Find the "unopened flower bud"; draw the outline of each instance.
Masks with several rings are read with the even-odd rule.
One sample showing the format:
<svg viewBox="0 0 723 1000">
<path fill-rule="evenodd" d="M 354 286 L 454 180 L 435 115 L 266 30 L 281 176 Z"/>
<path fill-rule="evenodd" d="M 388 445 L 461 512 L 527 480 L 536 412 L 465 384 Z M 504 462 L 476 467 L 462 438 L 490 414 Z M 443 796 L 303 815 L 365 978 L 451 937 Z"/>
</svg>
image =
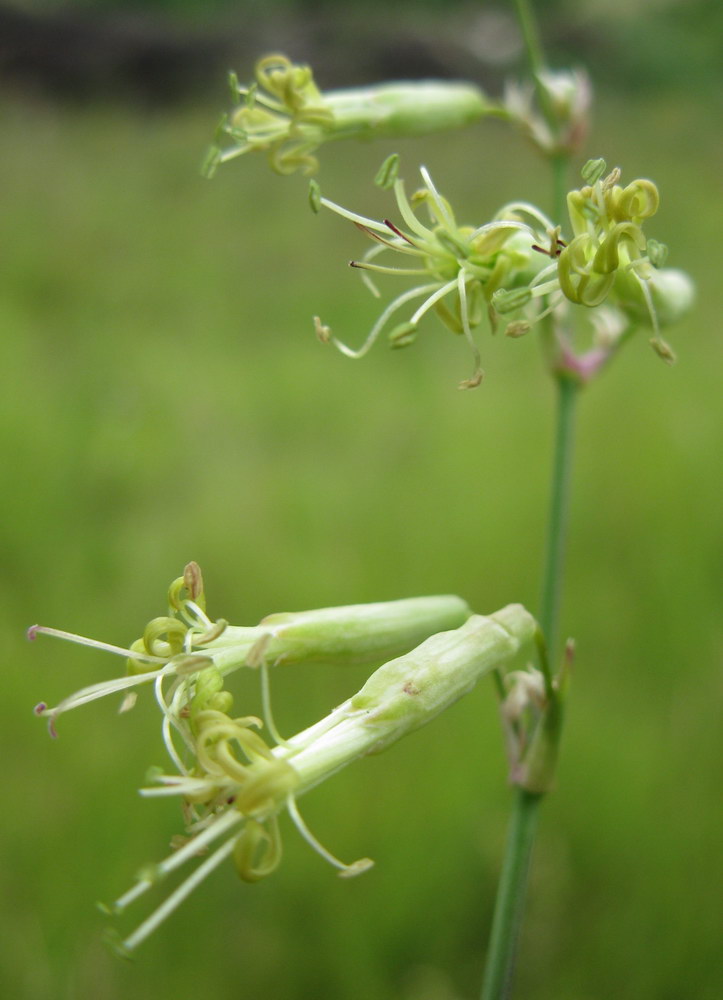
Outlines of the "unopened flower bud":
<svg viewBox="0 0 723 1000">
<path fill-rule="evenodd" d="M 668 249 L 667 245 L 651 238 L 647 240 L 646 249 L 648 258 L 653 266 L 657 269 L 662 268 L 666 261 L 668 256 Z"/>
<path fill-rule="evenodd" d="M 405 322 L 394 327 L 389 333 L 388 338 L 391 346 L 396 349 L 402 348 L 410 345 L 415 341 L 418 333 L 418 327 L 410 322 Z"/>
<path fill-rule="evenodd" d="M 586 162 L 581 170 L 581 175 L 586 184 L 593 185 L 599 180 L 603 178 L 607 170 L 606 161 L 601 158 L 596 159 L 591 159 Z"/>
<path fill-rule="evenodd" d="M 528 287 L 523 288 L 505 289 L 500 289 L 493 294 L 491 301 L 492 307 L 497 313 L 502 314 L 513 312 L 523 307 L 532 300 L 532 292 Z"/>
</svg>

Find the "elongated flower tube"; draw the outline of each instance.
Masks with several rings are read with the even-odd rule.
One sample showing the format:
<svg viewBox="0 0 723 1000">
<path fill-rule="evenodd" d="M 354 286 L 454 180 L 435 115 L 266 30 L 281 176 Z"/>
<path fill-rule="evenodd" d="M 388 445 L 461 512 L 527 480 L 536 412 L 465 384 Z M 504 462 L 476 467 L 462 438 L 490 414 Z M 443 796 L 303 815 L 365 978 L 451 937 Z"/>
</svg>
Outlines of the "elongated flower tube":
<svg viewBox="0 0 723 1000">
<path fill-rule="evenodd" d="M 349 138 L 364 139 L 420 135 L 470 124 L 486 115 L 500 112 L 473 84 L 440 81 L 404 82 L 324 92 L 319 91 L 309 66 L 293 64 L 285 55 L 273 54 L 260 59 L 255 66 L 255 83 L 241 87 L 233 74 L 230 80 L 233 98 L 238 107 L 222 119 L 204 166 L 205 175 L 212 176 L 219 164 L 249 152 L 267 152 L 272 169 L 281 174 L 289 174 L 299 170 L 307 174 L 317 171 L 316 149 L 326 141 Z"/>
<path fill-rule="evenodd" d="M 222 677 L 240 668 L 311 662 L 373 665 L 409 649 L 434 632 L 461 625 L 472 613 L 463 599 L 450 595 L 273 614 L 254 627 L 231 626 L 223 619 L 213 622 L 206 614 L 201 569 L 192 562 L 168 590 L 169 614 L 149 621 L 142 637 L 126 649 L 43 626 L 34 626 L 27 632 L 30 638 L 45 634 L 115 653 L 127 659 L 127 674 L 88 686 L 49 708 L 44 702 L 36 707 L 36 713 L 48 718 L 53 735 L 57 717 L 68 710 L 118 691 L 128 694 L 140 686 L 153 682 L 158 700 L 168 719 L 172 717 L 168 707 L 172 701 L 178 712 L 191 701 L 200 676 L 212 667 Z M 132 706 L 132 698 L 123 703 L 126 709 Z"/>
<path fill-rule="evenodd" d="M 553 225 L 538 209 L 527 203 L 512 203 L 502 208 L 492 221 L 477 227 L 458 224 L 450 203 L 437 190 L 428 171 L 422 166 L 423 187 L 408 198 L 401 178 L 392 183 L 401 221 L 400 226 L 388 219 L 377 221 L 347 210 L 321 195 L 317 187 L 312 187 L 312 208 L 325 207 L 355 224 L 375 244 L 361 259 L 350 261 L 375 296 L 380 295 L 372 277 L 382 275 L 416 279 L 413 287 L 401 293 L 386 307 L 360 347 L 354 350 L 333 336 L 329 328 L 315 319 L 317 334 L 323 342 L 331 342 L 346 355 L 353 358 L 363 357 L 371 348 L 397 312 L 416 300 L 421 300 L 407 320 L 394 326 L 388 334 L 392 348 L 407 346 L 416 338 L 419 322 L 432 310 L 448 329 L 465 337 L 472 353 L 475 367 L 472 376 L 460 383 L 460 389 L 478 386 L 483 376 L 479 351 L 472 332 L 489 314 L 496 294 L 501 288 L 514 289 L 523 296 L 525 305 L 534 297 L 526 287 L 543 269 L 544 257 L 533 249 L 537 242 L 546 242 Z M 402 255 L 409 267 L 378 263 L 379 256 L 390 252 Z M 426 207 L 430 222 L 422 221 L 415 208 Z M 537 293 L 544 294 L 547 286 L 540 286 Z M 386 163 L 379 176 L 388 174 Z"/>
<path fill-rule="evenodd" d="M 133 951 L 187 896 L 214 869 L 232 856 L 239 875 L 246 881 L 255 881 L 276 870 L 282 855 L 277 816 L 285 810 L 308 843 L 347 878 L 361 873 L 373 863 L 365 858 L 347 866 L 319 844 L 302 819 L 295 799 L 356 759 L 382 751 L 408 733 L 423 726 L 469 691 L 485 673 L 504 666 L 534 636 L 537 626 L 531 615 L 520 605 L 510 605 L 489 616 L 472 615 L 460 628 L 433 635 L 412 651 L 383 665 L 371 675 L 360 691 L 319 722 L 271 749 L 257 732 L 261 722 L 251 717 L 231 718 L 225 711 L 207 706 L 218 693 L 218 671 L 206 690 L 198 689 L 192 706 L 177 720 L 186 745 L 187 761 L 177 775 L 152 774 L 156 786 L 141 791 L 146 797 L 179 795 L 184 802 L 188 840 L 160 864 L 142 871 L 136 884 L 108 909 L 118 914 L 160 881 L 214 844 L 214 849 L 137 929 L 118 945 L 125 954 Z"/>
</svg>

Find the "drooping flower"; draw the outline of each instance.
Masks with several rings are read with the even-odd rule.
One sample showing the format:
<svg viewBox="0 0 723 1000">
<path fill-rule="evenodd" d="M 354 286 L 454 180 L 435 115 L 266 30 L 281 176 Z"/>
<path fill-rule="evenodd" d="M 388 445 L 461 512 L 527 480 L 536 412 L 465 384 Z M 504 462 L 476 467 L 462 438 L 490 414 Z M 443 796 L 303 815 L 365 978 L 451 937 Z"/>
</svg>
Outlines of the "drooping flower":
<svg viewBox="0 0 723 1000">
<path fill-rule="evenodd" d="M 182 576 L 173 581 L 168 592 L 168 615 L 151 619 L 141 638 L 124 648 L 43 626 L 33 626 L 27 631 L 30 639 L 45 634 L 114 653 L 126 659 L 126 674 L 87 686 L 51 707 L 44 702 L 36 706 L 36 713 L 48 719 L 51 733 L 55 736 L 55 721 L 62 713 L 114 693 L 125 693 L 122 711 L 133 707 L 136 688 L 153 683 L 157 700 L 164 711 L 164 737 L 170 752 L 173 746 L 169 730 L 174 713 L 166 710 L 172 704 L 176 715 L 190 702 L 198 677 L 212 667 L 223 677 L 241 667 L 309 662 L 343 664 L 375 664 L 406 651 L 436 631 L 459 626 L 472 614 L 466 603 L 452 594 L 268 615 L 257 626 L 231 626 L 225 619 L 211 620 L 206 613 L 202 575 L 197 563 L 189 563 Z"/>
<path fill-rule="evenodd" d="M 308 66 L 293 64 L 286 56 L 275 54 L 260 59 L 255 66 L 255 84 L 241 87 L 234 73 L 229 80 L 236 109 L 222 119 L 203 169 L 211 177 L 219 164 L 251 151 L 267 152 L 273 170 L 284 175 L 300 170 L 307 174 L 317 171 L 316 149 L 325 142 L 338 139 L 413 136 L 466 125 L 498 111 L 477 86 L 470 84 L 441 81 L 403 82 L 325 92 L 320 91 Z"/>
<path fill-rule="evenodd" d="M 299 812 L 297 798 L 354 760 L 384 750 L 407 733 L 421 727 L 470 690 L 483 674 L 504 666 L 538 631 L 535 621 L 521 605 L 510 605 L 489 616 L 474 615 L 460 598 L 427 598 L 269 616 L 255 629 L 235 629 L 224 622 L 213 623 L 206 617 L 200 569 L 193 562 L 169 590 L 170 615 L 127 650 L 44 629 L 130 658 L 131 675 L 86 689 L 52 709 L 40 709 L 52 722 L 60 710 L 154 679 L 164 741 L 172 764 L 171 774 L 154 767 L 149 773 L 150 786 L 141 790 L 143 797 L 179 797 L 183 805 L 184 834 L 174 839 L 174 851 L 160 863 L 143 868 L 134 886 L 104 910 L 118 915 L 175 871 L 197 862 L 193 870 L 130 935 L 113 943 L 126 955 L 148 937 L 212 871 L 231 856 L 240 877 L 252 883 L 274 871 L 282 858 L 278 816 L 286 811 L 305 840 L 345 878 L 358 874 L 373 864 L 367 857 L 348 865 L 336 858 L 310 832 Z M 395 647 L 406 651 L 377 669 L 358 692 L 320 721 L 287 740 L 278 735 L 271 712 L 266 668 L 277 663 L 321 660 L 362 662 L 375 661 Z M 223 686 L 228 672 L 243 665 L 261 670 L 263 712 L 273 746 L 261 735 L 262 721 L 254 716 L 232 716 L 233 695 Z"/>
<path fill-rule="evenodd" d="M 525 305 L 557 288 L 556 282 L 547 285 L 544 279 L 555 270 L 554 265 L 543 269 L 544 258 L 535 251 L 537 242 L 547 242 L 553 234 L 552 223 L 534 206 L 523 201 L 506 204 L 490 222 L 477 227 L 458 224 L 449 201 L 440 194 L 425 167 L 420 168 L 424 185 L 408 199 L 402 179 L 393 180 L 393 188 L 401 220 L 399 225 L 388 219 L 379 221 L 354 213 L 321 196 L 317 187 L 312 188 L 312 207 L 324 206 L 352 222 L 376 244 L 360 259 L 350 262 L 376 297 L 380 294 L 371 276 L 376 274 L 418 279 L 415 285 L 397 296 L 383 311 L 359 349 L 353 349 L 331 335 L 330 329 L 315 318 L 316 332 L 323 342 L 331 342 L 348 357 L 359 358 L 367 353 L 397 312 L 415 300 L 422 300 L 406 321 L 394 326 L 388 335 L 392 348 L 407 347 L 416 337 L 419 324 L 426 313 L 433 311 L 448 329 L 465 337 L 473 355 L 475 367 L 472 377 L 460 383 L 460 389 L 478 386 L 483 376 L 480 353 L 472 332 L 487 317 L 494 323 L 501 310 L 497 294 L 504 288 L 506 296 L 515 296 L 515 307 Z M 380 255 L 391 252 L 403 256 L 410 267 L 378 263 Z M 422 221 L 416 209 L 425 207 L 430 221 Z"/>
<path fill-rule="evenodd" d="M 145 797 L 179 796 L 183 801 L 186 837 L 166 860 L 142 870 L 135 885 L 106 909 L 117 915 L 160 882 L 214 845 L 213 849 L 146 920 L 116 946 L 128 955 L 172 913 L 207 875 L 231 856 L 242 880 L 254 882 L 272 873 L 282 860 L 278 816 L 285 810 L 305 840 L 345 878 L 360 874 L 374 863 L 365 857 L 348 866 L 324 848 L 303 822 L 296 799 L 359 757 L 384 750 L 409 732 L 426 724 L 470 690 L 482 675 L 507 663 L 535 634 L 536 622 L 520 605 L 510 605 L 489 617 L 474 615 L 460 628 L 434 635 L 407 654 L 383 665 L 370 677 L 360 691 L 313 726 L 270 748 L 258 732 L 262 721 L 253 717 L 231 718 L 229 692 L 223 692 L 221 673 L 210 666 L 200 674 L 193 696 L 173 725 L 181 744 L 174 756 L 178 774 L 151 773 L 155 786 L 141 790 Z M 227 696 L 225 710 L 217 707 L 221 693 Z"/>
</svg>

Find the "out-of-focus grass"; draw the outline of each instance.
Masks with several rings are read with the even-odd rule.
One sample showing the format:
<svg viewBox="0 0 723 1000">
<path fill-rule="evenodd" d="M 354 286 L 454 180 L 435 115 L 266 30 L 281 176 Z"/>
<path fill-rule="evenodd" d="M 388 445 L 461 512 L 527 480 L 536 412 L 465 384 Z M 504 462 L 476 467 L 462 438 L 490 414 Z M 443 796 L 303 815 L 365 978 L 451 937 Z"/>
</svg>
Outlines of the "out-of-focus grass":
<svg viewBox="0 0 723 1000">
<path fill-rule="evenodd" d="M 120 718 L 103 702 L 62 719 L 55 744 L 29 710 L 118 669 L 116 660 L 44 640 L 26 646 L 22 629 L 37 620 L 126 644 L 165 606 L 164 588 L 191 557 L 205 569 L 211 613 L 249 624 L 270 611 L 447 591 L 462 593 L 482 612 L 516 599 L 535 606 L 546 501 L 552 402 L 533 339 L 483 343 L 488 378 L 477 393 L 455 390 L 470 365 L 464 346 L 431 322 L 416 347 L 352 363 L 315 342 L 310 317 L 317 312 L 345 339 L 360 341 L 378 309 L 343 262 L 360 251 L 360 236 L 336 217 L 309 215 L 303 179 L 277 179 L 257 160 L 229 166 L 209 185 L 196 174 L 209 116 L 146 117 L 4 108 L 3 265 L 0 282 L 4 388 L 0 400 L 3 475 L 1 618 L 6 655 L 2 735 L 5 770 L 0 977 L 4 995 L 33 1000 L 265 996 L 445 1000 L 476 995 L 509 802 L 492 692 L 485 687 L 381 758 L 361 762 L 310 795 L 305 811 L 316 832 L 346 859 L 371 854 L 379 864 L 366 878 L 342 883 L 287 829 L 285 863 L 272 879 L 253 887 L 238 884 L 230 866 L 203 886 L 128 966 L 104 949 L 93 901 L 121 893 L 141 863 L 162 856 L 179 823 L 174 803 L 141 802 L 135 793 L 149 764 L 164 761 L 150 701 Z M 559 787 L 544 811 L 520 976 L 520 995 L 530 1000 L 718 998 L 715 873 L 720 867 L 719 766 L 721 533 L 720 281 L 714 249 L 723 223 L 717 191 L 721 165 L 701 112 L 687 105 L 638 106 L 604 108 L 592 152 L 659 181 L 664 204 L 651 232 L 671 245 L 671 262 L 694 271 L 701 294 L 696 314 L 671 335 L 682 359 L 672 371 L 656 360 L 642 336 L 582 401 L 564 627 L 578 639 L 578 659 Z M 513 136 L 492 128 L 403 147 L 405 175 L 425 161 L 464 219 L 480 221 L 510 196 L 546 197 L 545 171 Z M 277 721 L 288 732 L 318 717 L 362 683 L 362 674 L 320 669 L 274 676 Z M 386 212 L 386 197 L 368 183 L 388 147 L 338 146 L 325 157 L 321 183 L 327 195 L 372 215 Z M 258 707 L 251 677 L 238 679 L 239 712 Z"/>
</svg>

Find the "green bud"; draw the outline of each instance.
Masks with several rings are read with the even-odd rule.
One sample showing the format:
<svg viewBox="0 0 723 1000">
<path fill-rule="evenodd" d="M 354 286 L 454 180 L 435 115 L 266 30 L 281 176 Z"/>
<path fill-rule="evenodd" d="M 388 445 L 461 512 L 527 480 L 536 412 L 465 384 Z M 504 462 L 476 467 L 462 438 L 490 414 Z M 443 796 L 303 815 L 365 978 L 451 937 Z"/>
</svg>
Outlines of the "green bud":
<svg viewBox="0 0 723 1000">
<path fill-rule="evenodd" d="M 657 336 L 650 339 L 650 344 L 661 359 L 671 365 L 675 363 L 677 359 L 675 353 L 668 343 L 664 339 L 659 336 Z"/>
<path fill-rule="evenodd" d="M 382 189 L 387 190 L 392 189 L 399 176 L 400 159 L 399 154 L 393 153 L 383 162 L 373 182 Z"/>
<path fill-rule="evenodd" d="M 240 100 L 240 91 L 241 91 L 237 74 L 233 71 L 229 71 L 228 78 L 228 85 L 231 96 L 232 103 L 236 106 Z"/>
<path fill-rule="evenodd" d="M 607 168 L 606 161 L 601 158 L 588 160 L 584 165 L 581 171 L 582 179 L 589 185 L 593 185 L 605 175 Z"/>
<path fill-rule="evenodd" d="M 504 332 L 504 336 L 516 339 L 521 337 L 528 333 L 531 328 L 531 323 L 524 321 L 513 321 L 507 325 Z"/>
<path fill-rule="evenodd" d="M 520 308 L 524 307 L 532 298 L 532 293 L 530 289 L 525 287 L 511 289 L 498 289 L 492 296 L 491 303 L 494 310 L 499 314 L 503 314 L 515 311 Z"/>
<path fill-rule="evenodd" d="M 405 322 L 394 327 L 388 336 L 391 347 L 395 349 L 403 348 L 410 345 L 416 340 L 418 331 L 417 325 L 410 322 Z"/>
<path fill-rule="evenodd" d="M 315 214 L 319 213 L 321 206 L 321 194 L 319 185 L 315 180 L 311 179 L 309 183 L 309 190 L 308 194 L 310 207 Z"/>
<path fill-rule="evenodd" d="M 648 238 L 646 248 L 647 256 L 653 266 L 657 269 L 662 268 L 667 259 L 668 253 L 668 249 L 667 245 L 656 240 Z"/>
<path fill-rule="evenodd" d="M 533 794 L 544 794 L 550 791 L 554 784 L 564 712 L 563 698 L 556 692 L 543 710 L 533 732 L 530 744 L 526 751 L 523 759 L 513 771 L 511 776 L 513 783 Z"/>
</svg>

